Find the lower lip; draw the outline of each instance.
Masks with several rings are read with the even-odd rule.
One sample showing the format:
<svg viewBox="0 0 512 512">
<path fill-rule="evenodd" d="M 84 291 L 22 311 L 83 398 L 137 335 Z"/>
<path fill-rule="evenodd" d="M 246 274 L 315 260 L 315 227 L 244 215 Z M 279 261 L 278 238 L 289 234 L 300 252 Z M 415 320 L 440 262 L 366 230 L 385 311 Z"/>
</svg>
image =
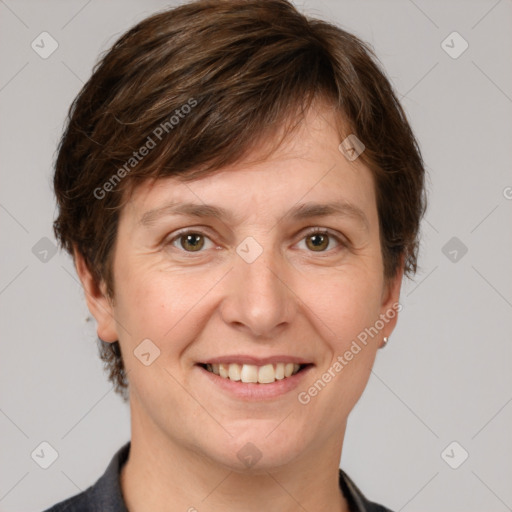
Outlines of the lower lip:
<svg viewBox="0 0 512 512">
<path fill-rule="evenodd" d="M 236 398 L 249 401 L 272 399 L 286 394 L 297 388 L 305 376 L 313 366 L 308 365 L 294 375 L 280 380 L 277 380 L 272 383 L 263 384 L 255 383 L 244 383 L 240 381 L 234 381 L 228 378 L 221 377 L 197 365 L 196 367 L 215 385 L 225 392 Z"/>
</svg>

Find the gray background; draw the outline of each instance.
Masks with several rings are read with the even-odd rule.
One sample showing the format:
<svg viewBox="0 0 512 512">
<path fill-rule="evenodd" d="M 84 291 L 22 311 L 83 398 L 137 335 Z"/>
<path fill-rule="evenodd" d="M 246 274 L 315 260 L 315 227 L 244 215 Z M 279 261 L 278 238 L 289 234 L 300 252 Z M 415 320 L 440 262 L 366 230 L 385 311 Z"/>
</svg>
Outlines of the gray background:
<svg viewBox="0 0 512 512">
<path fill-rule="evenodd" d="M 511 339 L 512 277 L 511 267 L 512 153 L 512 0 L 446 1 L 361 1 L 309 0 L 298 4 L 304 12 L 331 20 L 371 42 L 402 99 L 422 148 L 429 174 L 430 207 L 422 226 L 421 270 L 414 281 L 404 283 L 400 321 L 386 349 L 379 352 L 369 385 L 350 417 L 341 464 L 369 497 L 397 511 L 512 511 L 512 348 Z M 0 283 L 1 339 L 0 376 L 0 511 L 38 511 L 87 487 L 102 474 L 115 451 L 130 437 L 129 410 L 109 385 L 96 352 L 94 323 L 90 318 L 69 256 L 51 252 L 53 237 L 51 225 L 56 210 L 51 189 L 53 157 L 68 107 L 89 74 L 100 52 L 108 48 L 122 32 L 144 17 L 171 4 L 163 1 L 5 1 L 0 1 L 1 68 L 0 72 L 1 158 L 0 221 L 2 242 Z M 43 60 L 30 46 L 42 31 L 48 31 L 60 46 L 51 56 Z M 45 440 L 58 451 L 58 459 L 46 470 L 35 463 L 30 454 Z M 470 44 L 458 58 L 450 57 L 440 44 L 455 30 Z M 470 456 L 457 470 L 447 464 L 460 462 L 463 448 Z M 442 458 L 442 451 L 454 440 L 459 446 Z M 460 50 L 461 40 L 448 41 L 452 52 Z"/>
</svg>

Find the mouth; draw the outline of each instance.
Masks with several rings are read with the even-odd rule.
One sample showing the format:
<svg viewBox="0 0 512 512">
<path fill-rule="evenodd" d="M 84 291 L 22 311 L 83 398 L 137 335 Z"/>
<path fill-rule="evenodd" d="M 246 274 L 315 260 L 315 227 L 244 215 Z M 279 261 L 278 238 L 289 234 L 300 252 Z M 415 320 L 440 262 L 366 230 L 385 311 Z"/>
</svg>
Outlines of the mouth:
<svg viewBox="0 0 512 512">
<path fill-rule="evenodd" d="M 277 381 L 284 381 L 313 365 L 310 364 L 301 364 L 290 362 L 278 362 L 260 365 L 244 363 L 201 363 L 198 365 L 208 372 L 227 380 L 250 384 L 271 384 Z"/>
</svg>

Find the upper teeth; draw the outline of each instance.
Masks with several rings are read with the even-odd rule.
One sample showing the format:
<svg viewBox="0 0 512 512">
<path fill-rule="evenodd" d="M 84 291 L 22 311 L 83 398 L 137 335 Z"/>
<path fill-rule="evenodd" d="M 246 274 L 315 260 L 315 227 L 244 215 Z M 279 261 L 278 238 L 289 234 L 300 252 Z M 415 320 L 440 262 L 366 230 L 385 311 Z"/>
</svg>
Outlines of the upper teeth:
<svg viewBox="0 0 512 512">
<path fill-rule="evenodd" d="M 262 384 L 275 382 L 275 380 L 281 380 L 298 372 L 300 368 L 300 364 L 288 363 L 267 364 L 262 366 L 247 364 L 239 364 L 234 363 L 230 364 L 207 364 L 205 369 L 221 377 L 236 381 L 240 381 L 246 383 L 260 383 Z"/>
</svg>

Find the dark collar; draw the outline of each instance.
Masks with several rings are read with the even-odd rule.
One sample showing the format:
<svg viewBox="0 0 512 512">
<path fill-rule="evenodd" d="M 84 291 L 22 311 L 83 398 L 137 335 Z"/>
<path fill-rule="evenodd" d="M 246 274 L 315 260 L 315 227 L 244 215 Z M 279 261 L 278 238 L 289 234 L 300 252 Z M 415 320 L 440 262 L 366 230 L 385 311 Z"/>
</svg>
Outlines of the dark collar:
<svg viewBox="0 0 512 512">
<path fill-rule="evenodd" d="M 94 484 L 84 491 L 53 506 L 44 512 L 81 512 L 101 510 L 103 512 L 128 512 L 122 495 L 120 483 L 120 472 L 128 457 L 131 443 L 129 441 L 119 449 L 111 460 L 105 472 Z M 339 485 L 350 507 L 350 512 L 392 512 L 382 506 L 369 501 L 344 471 L 339 469 Z"/>
</svg>

